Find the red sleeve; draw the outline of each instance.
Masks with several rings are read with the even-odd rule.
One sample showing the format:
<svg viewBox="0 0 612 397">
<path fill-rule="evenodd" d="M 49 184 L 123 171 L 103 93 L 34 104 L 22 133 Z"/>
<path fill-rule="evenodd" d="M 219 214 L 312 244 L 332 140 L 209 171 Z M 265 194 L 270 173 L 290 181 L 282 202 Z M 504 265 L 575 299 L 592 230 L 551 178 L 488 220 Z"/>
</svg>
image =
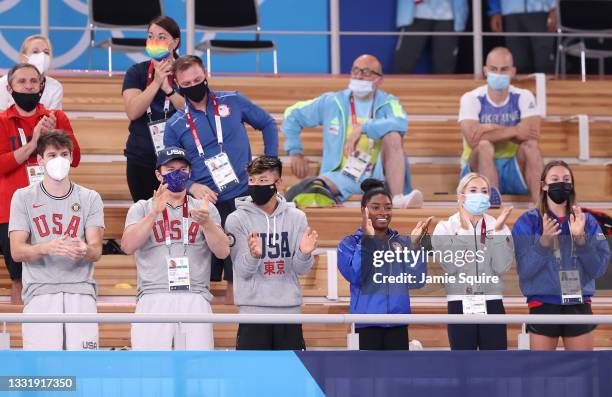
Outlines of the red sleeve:
<svg viewBox="0 0 612 397">
<path fill-rule="evenodd" d="M 13 150 L 10 143 L 8 127 L 6 122 L 6 118 L 0 116 L 0 176 L 9 173 L 21 165 L 16 161 L 13 152 Z"/>
<path fill-rule="evenodd" d="M 63 111 L 55 110 L 57 121 L 57 128 L 62 130 L 69 134 L 73 143 L 73 160 L 71 164 L 72 167 L 76 167 L 79 165 L 81 156 L 80 152 L 80 148 L 77 140 L 69 120 L 66 115 Z"/>
</svg>

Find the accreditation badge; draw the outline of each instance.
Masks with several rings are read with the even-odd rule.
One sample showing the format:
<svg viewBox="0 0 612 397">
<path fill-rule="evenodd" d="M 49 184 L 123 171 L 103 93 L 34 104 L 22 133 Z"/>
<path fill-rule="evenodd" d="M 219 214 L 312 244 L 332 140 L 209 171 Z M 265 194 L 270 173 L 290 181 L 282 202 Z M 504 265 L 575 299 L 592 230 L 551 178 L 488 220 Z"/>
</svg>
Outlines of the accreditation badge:
<svg viewBox="0 0 612 397">
<path fill-rule="evenodd" d="M 27 166 L 26 168 L 29 184 L 30 185 L 43 181 L 45 173 L 44 170 L 44 166 L 36 165 L 32 165 L 34 166 Z"/>
<path fill-rule="evenodd" d="M 190 291 L 190 280 L 189 261 L 188 257 L 166 257 L 166 260 L 168 272 L 168 279 L 169 291 Z"/>
<path fill-rule="evenodd" d="M 164 149 L 164 136 L 166 124 L 166 120 L 164 119 L 148 123 L 149 132 L 153 143 L 154 148 L 156 155 L 160 151 Z"/>
<path fill-rule="evenodd" d="M 235 173 L 227 155 L 224 151 L 204 161 L 219 191 L 221 192 L 238 184 L 239 182 L 238 178 Z"/>
<path fill-rule="evenodd" d="M 581 288 L 580 275 L 578 270 L 560 270 L 559 273 L 562 296 L 562 304 L 564 305 L 579 304 L 583 303 L 582 292 Z"/>
</svg>

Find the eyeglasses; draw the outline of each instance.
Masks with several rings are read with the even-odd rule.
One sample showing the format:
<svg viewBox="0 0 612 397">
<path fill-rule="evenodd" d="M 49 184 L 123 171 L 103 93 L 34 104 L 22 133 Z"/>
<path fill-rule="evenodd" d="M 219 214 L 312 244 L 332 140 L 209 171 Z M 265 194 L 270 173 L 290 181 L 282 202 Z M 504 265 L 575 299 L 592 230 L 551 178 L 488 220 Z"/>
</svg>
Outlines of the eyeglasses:
<svg viewBox="0 0 612 397">
<path fill-rule="evenodd" d="M 378 76 L 382 76 L 382 74 L 371 69 L 366 67 L 367 68 L 360 68 L 356 66 L 354 66 L 351 70 L 351 74 L 354 75 L 361 75 L 365 77 L 369 77 L 373 75 Z"/>
</svg>

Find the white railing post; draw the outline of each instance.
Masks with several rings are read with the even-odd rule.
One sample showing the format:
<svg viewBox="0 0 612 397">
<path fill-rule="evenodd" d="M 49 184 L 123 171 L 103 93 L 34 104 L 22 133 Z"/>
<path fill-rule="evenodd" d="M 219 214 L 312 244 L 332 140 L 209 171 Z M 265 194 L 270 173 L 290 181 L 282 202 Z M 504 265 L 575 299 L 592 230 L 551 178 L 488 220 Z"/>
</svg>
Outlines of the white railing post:
<svg viewBox="0 0 612 397">
<path fill-rule="evenodd" d="M 536 103 L 540 117 L 544 118 L 547 117 L 547 96 L 546 83 L 547 85 L 546 76 L 544 73 L 535 73 L 528 76 L 535 78 L 536 88 Z"/>
<path fill-rule="evenodd" d="M 331 70 L 331 74 L 340 74 L 340 21 L 339 0 L 329 0 L 330 26 L 330 38 Z"/>
<path fill-rule="evenodd" d="M 10 345 L 10 335 L 7 331 L 7 326 L 6 322 L 3 322 L 3 330 L 1 334 L 0 332 L 0 350 L 10 350 L 11 346 Z"/>
<path fill-rule="evenodd" d="M 186 55 L 193 55 L 195 52 L 195 0 L 185 0 L 186 29 Z"/>
<path fill-rule="evenodd" d="M 45 37 L 49 38 L 49 15 L 48 0 L 40 0 L 40 34 Z"/>
<path fill-rule="evenodd" d="M 473 51 L 474 73 L 474 79 L 480 79 L 483 71 L 483 53 L 482 30 L 482 0 L 472 0 L 473 35 Z"/>
<path fill-rule="evenodd" d="M 517 347 L 518 350 L 529 350 L 530 348 L 530 341 L 528 333 L 526 331 L 526 325 L 524 322 L 522 325 L 521 333 L 518 334 Z"/>
<path fill-rule="evenodd" d="M 327 262 L 327 281 L 328 279 L 327 288 L 327 299 L 332 300 L 338 300 L 338 287 L 337 264 L 337 251 L 334 249 L 326 250 Z"/>
<path fill-rule="evenodd" d="M 347 336 L 347 350 L 359 350 L 359 336 L 360 335 L 355 332 L 355 323 L 351 323 L 351 328 L 350 332 Z"/>
<path fill-rule="evenodd" d="M 589 132 L 589 122 L 588 115 L 582 114 L 577 116 L 578 120 L 579 132 L 579 154 L 578 158 L 582 161 L 587 161 L 590 159 Z"/>
</svg>

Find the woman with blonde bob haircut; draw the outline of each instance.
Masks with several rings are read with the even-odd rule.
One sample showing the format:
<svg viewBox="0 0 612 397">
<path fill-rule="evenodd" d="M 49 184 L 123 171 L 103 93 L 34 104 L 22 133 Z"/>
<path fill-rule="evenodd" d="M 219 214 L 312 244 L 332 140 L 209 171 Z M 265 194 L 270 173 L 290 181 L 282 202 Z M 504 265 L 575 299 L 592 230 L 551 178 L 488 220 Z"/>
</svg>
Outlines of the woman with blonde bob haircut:
<svg viewBox="0 0 612 397">
<path fill-rule="evenodd" d="M 62 109 L 63 91 L 63 87 L 59 81 L 45 74 L 50 67 L 52 56 L 52 45 L 48 38 L 40 35 L 31 35 L 24 40 L 21 47 L 19 55 L 19 63 L 28 63 L 35 66 L 43 77 L 40 101 L 47 109 Z M 0 79 L 0 110 L 3 111 L 15 103 L 7 89 L 8 85 L 7 74 Z"/>
<path fill-rule="evenodd" d="M 512 240 L 506 222 L 513 208 L 504 208 L 497 219 L 486 213 L 489 206 L 490 183 L 486 177 L 477 173 L 469 173 L 462 178 L 457 188 L 458 211 L 446 220 L 440 221 L 434 231 L 432 241 L 435 256 L 445 272 L 446 288 L 449 314 L 504 314 L 502 274 L 509 270 L 514 257 Z M 449 343 L 452 350 L 507 350 L 506 325 L 500 324 L 482 325 L 476 324 L 456 325 L 448 324 Z"/>
</svg>

